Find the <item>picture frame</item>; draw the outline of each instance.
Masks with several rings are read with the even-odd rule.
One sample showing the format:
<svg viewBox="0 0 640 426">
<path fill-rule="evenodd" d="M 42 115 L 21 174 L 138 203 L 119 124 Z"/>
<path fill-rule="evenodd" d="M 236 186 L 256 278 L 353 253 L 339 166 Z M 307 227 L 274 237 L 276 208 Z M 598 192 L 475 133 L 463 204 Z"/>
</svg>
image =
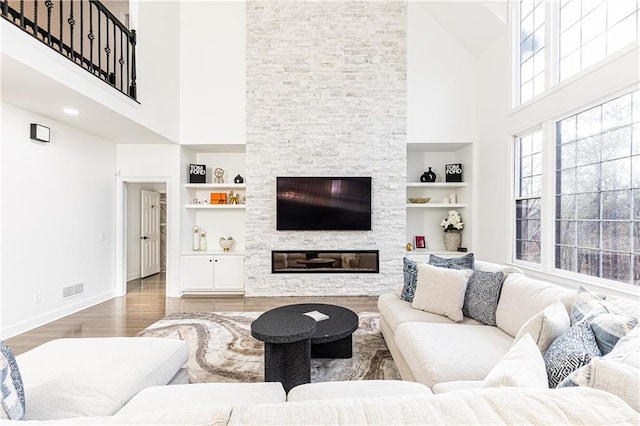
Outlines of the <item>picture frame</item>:
<svg viewBox="0 0 640 426">
<path fill-rule="evenodd" d="M 425 236 L 416 235 L 414 238 L 415 242 L 415 249 L 425 249 L 427 248 Z"/>
</svg>

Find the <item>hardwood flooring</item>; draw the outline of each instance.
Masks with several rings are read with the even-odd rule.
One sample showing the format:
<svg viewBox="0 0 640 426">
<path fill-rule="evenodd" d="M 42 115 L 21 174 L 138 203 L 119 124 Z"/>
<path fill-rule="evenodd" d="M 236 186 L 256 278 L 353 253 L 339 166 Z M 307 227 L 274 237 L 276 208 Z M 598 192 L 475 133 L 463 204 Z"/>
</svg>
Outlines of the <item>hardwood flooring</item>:
<svg viewBox="0 0 640 426">
<path fill-rule="evenodd" d="M 164 272 L 147 278 L 129 281 L 127 296 L 115 298 L 6 340 L 6 343 L 16 355 L 24 352 L 53 339 L 65 337 L 101 337 L 134 336 L 146 327 L 172 312 L 197 312 L 201 311 L 226 312 L 235 311 L 262 312 L 279 306 L 296 303 L 323 303 L 338 304 L 358 312 L 377 312 L 377 297 L 372 296 L 352 297 L 251 297 L 233 296 L 166 298 Z"/>
</svg>

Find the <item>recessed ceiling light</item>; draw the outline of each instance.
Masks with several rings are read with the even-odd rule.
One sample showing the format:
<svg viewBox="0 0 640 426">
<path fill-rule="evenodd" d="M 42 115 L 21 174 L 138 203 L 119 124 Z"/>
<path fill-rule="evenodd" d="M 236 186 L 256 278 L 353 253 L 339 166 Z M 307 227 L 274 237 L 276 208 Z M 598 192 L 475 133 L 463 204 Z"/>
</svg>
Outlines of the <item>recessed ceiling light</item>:
<svg viewBox="0 0 640 426">
<path fill-rule="evenodd" d="M 72 115 L 78 115 L 79 113 L 79 111 L 75 109 L 71 108 L 64 108 L 63 111 L 64 112 L 67 114 Z"/>
</svg>

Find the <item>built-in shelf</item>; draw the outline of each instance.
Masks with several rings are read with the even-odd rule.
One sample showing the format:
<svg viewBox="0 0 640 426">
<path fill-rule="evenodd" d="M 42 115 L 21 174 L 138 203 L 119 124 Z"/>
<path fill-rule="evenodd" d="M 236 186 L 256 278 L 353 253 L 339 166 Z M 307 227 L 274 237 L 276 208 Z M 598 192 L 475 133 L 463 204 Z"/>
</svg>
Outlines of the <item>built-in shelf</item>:
<svg viewBox="0 0 640 426">
<path fill-rule="evenodd" d="M 405 206 L 408 208 L 463 208 L 467 207 L 467 204 L 459 203 L 409 203 Z"/>
<path fill-rule="evenodd" d="M 194 183 L 192 184 L 185 184 L 185 188 L 190 189 L 246 189 L 246 184 L 224 183 L 225 184 L 203 183 Z"/>
<path fill-rule="evenodd" d="M 468 253 L 463 252 L 443 250 L 418 249 L 414 249 L 414 250 L 404 252 L 408 255 L 431 255 L 429 254 L 438 255 L 463 255 Z"/>
<path fill-rule="evenodd" d="M 416 182 L 408 182 L 406 186 L 409 188 L 460 188 L 468 186 L 466 182 L 432 182 L 428 183 Z"/>
<path fill-rule="evenodd" d="M 247 205 L 243 204 L 225 204 L 219 205 L 213 204 L 215 205 L 209 204 L 186 204 L 184 208 L 191 209 L 245 209 Z"/>
</svg>

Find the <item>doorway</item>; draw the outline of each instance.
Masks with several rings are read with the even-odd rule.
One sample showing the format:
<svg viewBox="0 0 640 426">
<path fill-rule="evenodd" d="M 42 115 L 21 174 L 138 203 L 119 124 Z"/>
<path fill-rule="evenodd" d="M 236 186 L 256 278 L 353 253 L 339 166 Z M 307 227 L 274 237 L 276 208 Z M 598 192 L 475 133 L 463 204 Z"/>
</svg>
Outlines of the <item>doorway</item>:
<svg viewBox="0 0 640 426">
<path fill-rule="evenodd" d="M 126 224 L 125 228 L 126 234 L 126 273 L 127 289 L 144 284 L 145 280 L 152 282 L 156 285 L 160 282 L 165 283 L 166 262 L 167 220 L 167 197 L 166 182 L 125 182 L 126 204 L 125 210 Z M 148 228 L 149 214 L 156 210 L 152 216 L 157 216 L 157 222 L 151 228 L 157 228 L 157 235 Z M 159 249 L 157 255 L 149 256 L 149 250 L 155 243 Z"/>
</svg>

